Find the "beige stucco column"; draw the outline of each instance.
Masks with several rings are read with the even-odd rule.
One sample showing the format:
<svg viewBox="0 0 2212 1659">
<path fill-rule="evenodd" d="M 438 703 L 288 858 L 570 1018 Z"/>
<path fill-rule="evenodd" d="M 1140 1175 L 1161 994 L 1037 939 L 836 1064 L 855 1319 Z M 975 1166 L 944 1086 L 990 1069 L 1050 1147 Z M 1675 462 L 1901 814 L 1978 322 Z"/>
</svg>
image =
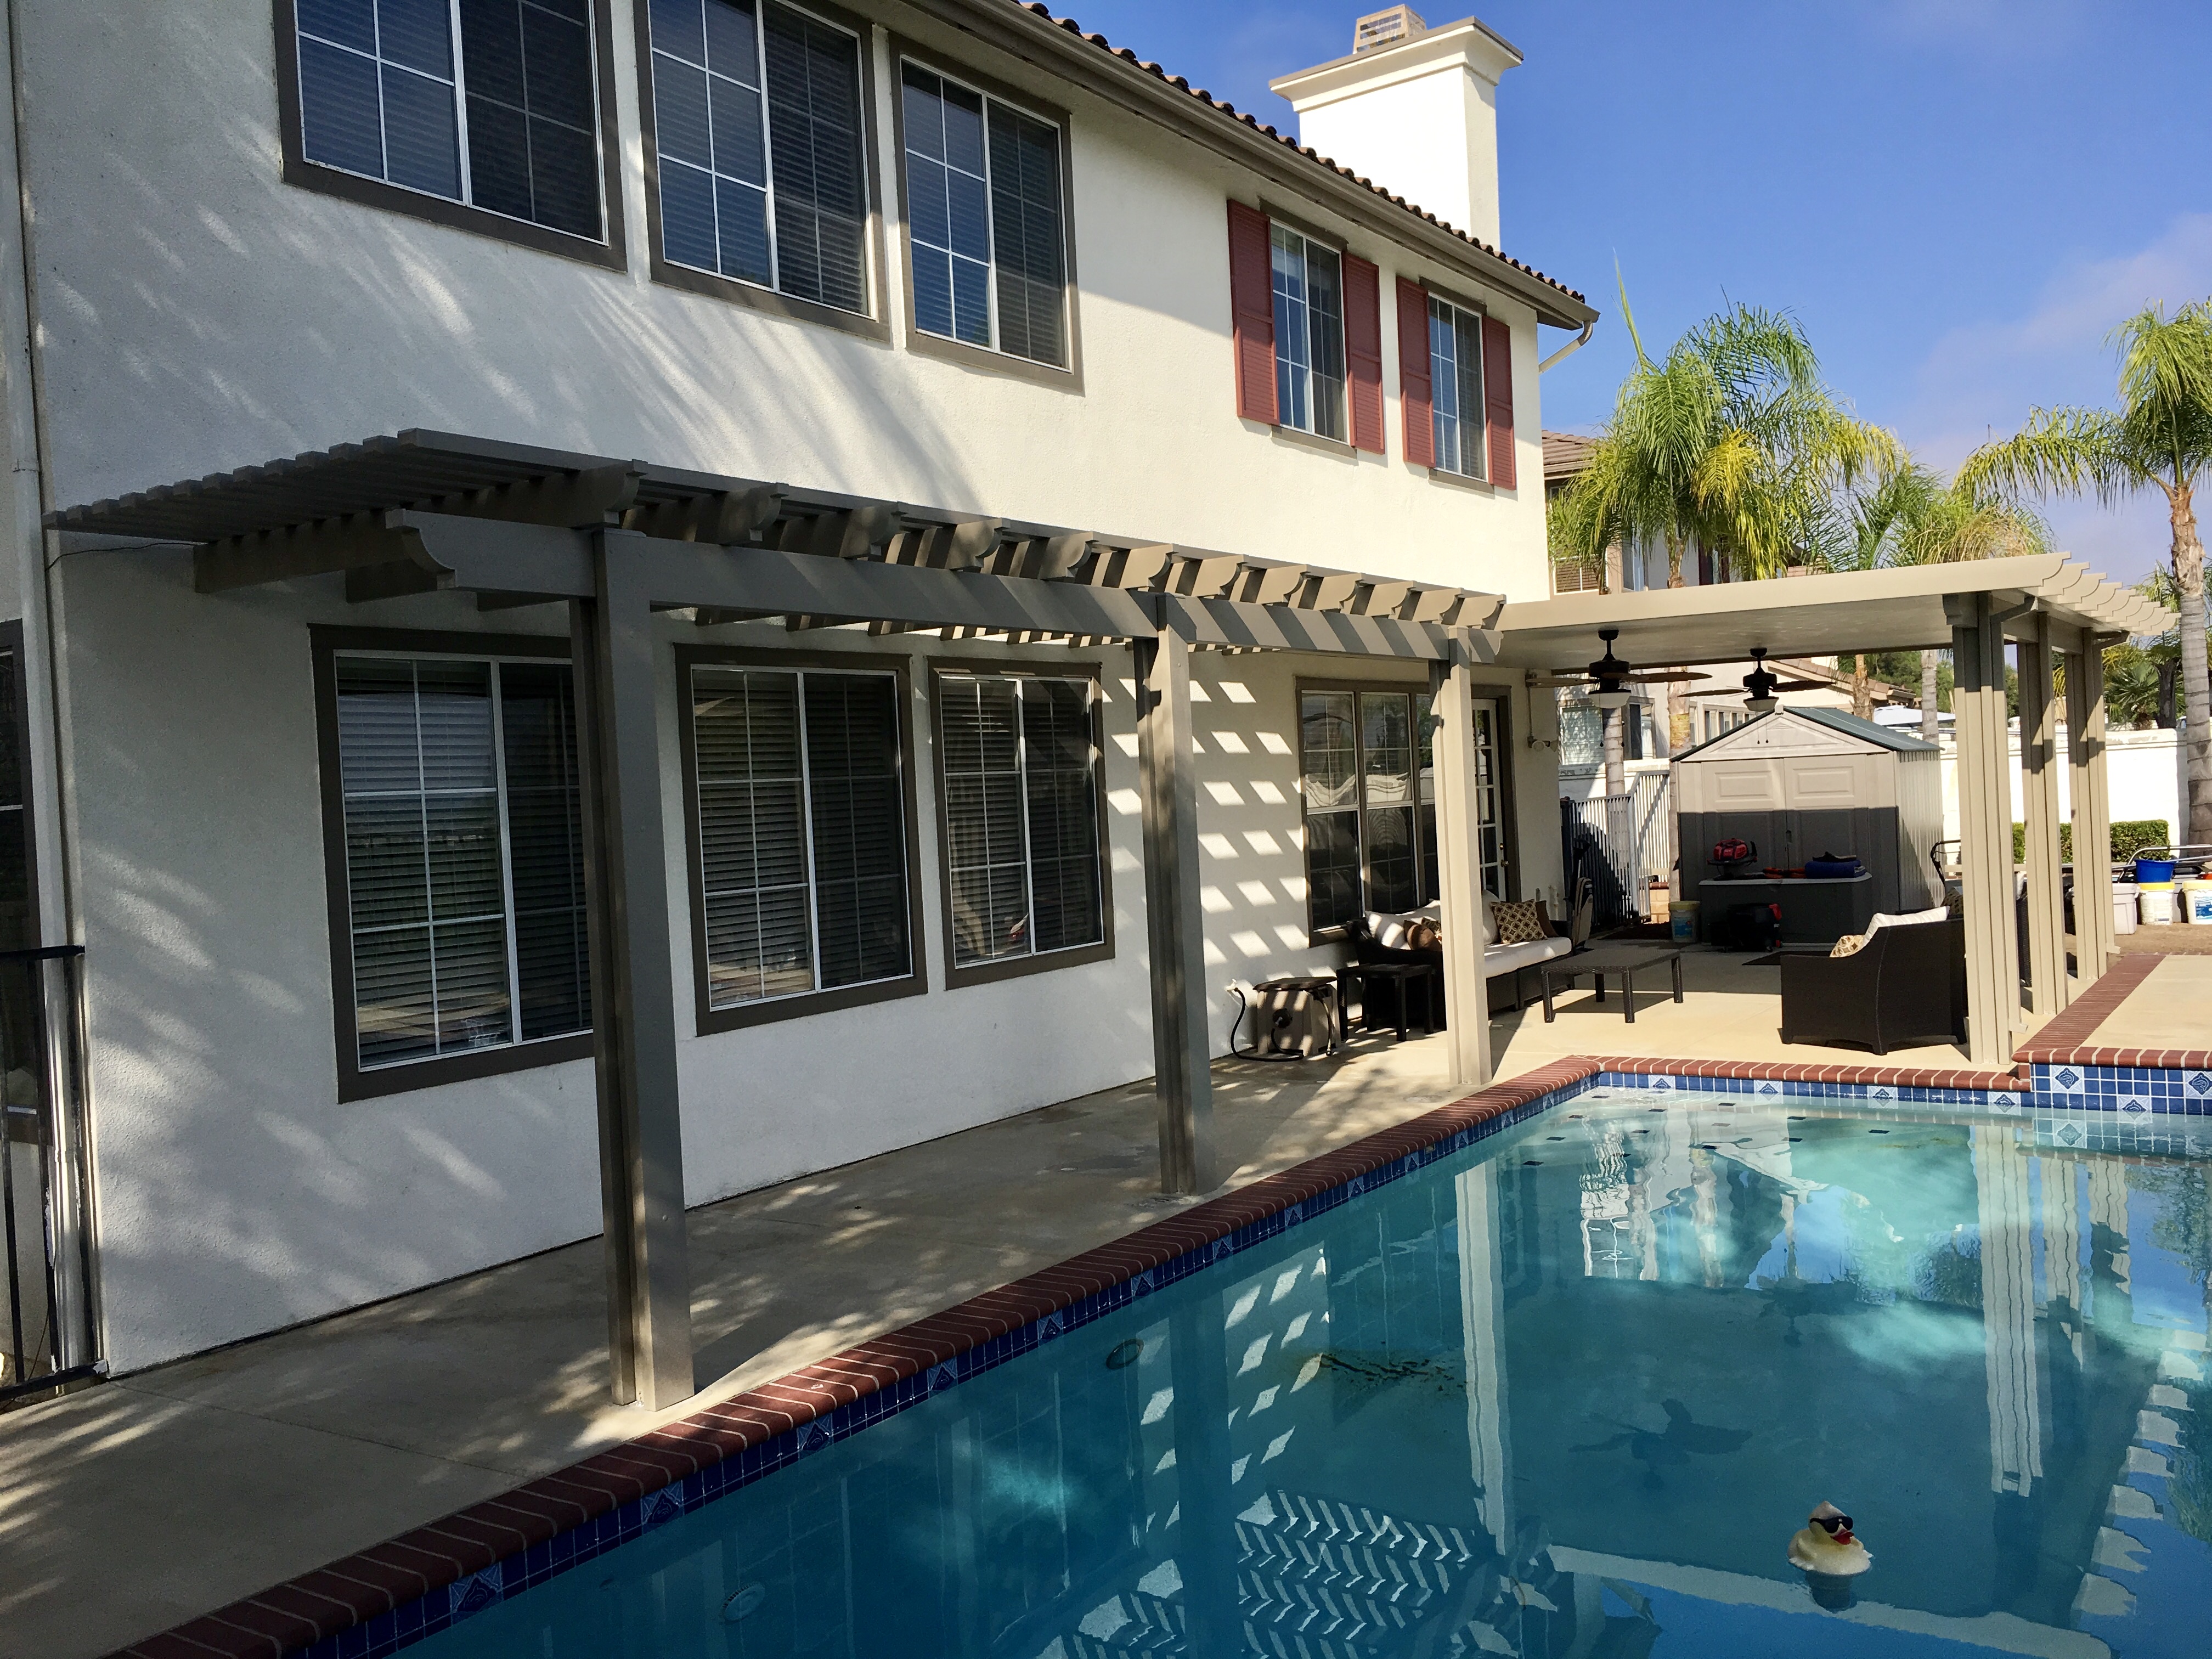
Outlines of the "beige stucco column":
<svg viewBox="0 0 2212 1659">
<path fill-rule="evenodd" d="M 2101 640 L 2090 636 L 2081 651 L 2068 656 L 2066 680 L 2072 815 L 2077 957 L 2081 984 L 2092 985 L 2110 969 L 2116 935 L 2110 893 L 2111 841 L 2106 757 L 2106 720 Z"/>
<path fill-rule="evenodd" d="M 1951 602 L 1954 627 L 1954 706 L 1968 1005 L 1969 1060 L 1978 1066 L 1997 1066 L 2010 1061 L 2020 1012 L 2018 956 L 2014 911 L 2004 639 L 2001 620 L 1990 594 L 1960 596 Z"/>
<path fill-rule="evenodd" d="M 1462 648 L 1450 665 L 1439 665 L 1432 676 L 1432 714 L 1439 721 L 1431 738 L 1437 776 L 1438 857 L 1448 1048 L 1453 1085 L 1465 1090 L 1482 1089 L 1492 1081 L 1492 1062 L 1484 957 L 1487 939 L 1483 929 L 1480 896 L 1480 830 L 1471 665 Z"/>
<path fill-rule="evenodd" d="M 2069 1004 L 2059 822 L 2057 701 L 2054 693 L 2050 618 L 2040 615 L 2034 618 L 2033 635 L 2018 646 L 2025 863 L 2027 878 L 2028 979 L 2033 1011 L 2046 1018 L 2063 1011 Z"/>
</svg>

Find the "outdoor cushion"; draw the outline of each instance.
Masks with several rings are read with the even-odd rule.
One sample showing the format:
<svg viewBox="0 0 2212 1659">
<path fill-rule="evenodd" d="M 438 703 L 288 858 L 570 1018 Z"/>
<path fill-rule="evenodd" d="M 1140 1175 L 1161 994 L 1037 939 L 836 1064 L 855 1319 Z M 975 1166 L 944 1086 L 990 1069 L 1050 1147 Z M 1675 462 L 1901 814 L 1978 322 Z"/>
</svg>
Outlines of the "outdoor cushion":
<svg viewBox="0 0 2212 1659">
<path fill-rule="evenodd" d="M 1493 945 L 1484 952 L 1484 976 L 1493 977 L 1568 954 L 1572 951 L 1571 942 L 1565 938 L 1551 937 L 1513 944 Z"/>
<path fill-rule="evenodd" d="M 1369 912 L 1366 916 L 1369 931 L 1376 944 L 1385 950 L 1400 951 L 1407 948 L 1407 918 L 1399 914 Z"/>
<path fill-rule="evenodd" d="M 1533 901 L 1519 902 L 1496 902 L 1490 907 L 1495 919 L 1497 943 L 1507 946 L 1550 937 L 1548 921 L 1540 902 Z"/>
<path fill-rule="evenodd" d="M 1948 907 L 1940 906 L 1917 912 L 1895 914 L 1876 913 L 1864 934 L 1846 934 L 1840 937 L 1830 953 L 1832 958 L 1847 957 L 1856 953 L 1885 927 L 1891 927 L 1926 925 L 1948 920 L 1951 914 Z"/>
</svg>

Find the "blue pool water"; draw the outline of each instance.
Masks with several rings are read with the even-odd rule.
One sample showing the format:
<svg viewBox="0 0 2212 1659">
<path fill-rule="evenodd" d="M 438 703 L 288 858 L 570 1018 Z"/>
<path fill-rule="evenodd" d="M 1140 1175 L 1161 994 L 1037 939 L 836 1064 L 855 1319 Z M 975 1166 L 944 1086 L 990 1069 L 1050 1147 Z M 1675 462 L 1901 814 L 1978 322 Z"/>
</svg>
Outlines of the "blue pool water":
<svg viewBox="0 0 2212 1659">
<path fill-rule="evenodd" d="M 2029 1126 L 1607 1091 L 1583 1096 L 1207 1268 L 453 1626 L 415 1650 L 427 1659 L 1133 1659 L 1136 1656 L 1602 1659 L 1781 1654 L 1917 1659 L 1987 1653 L 2200 1658 L 2212 1645 L 2212 1406 L 2204 1333 L 2212 1213 L 2203 1161 L 2038 1148 Z M 1874 1563 L 1863 1576 L 1814 1585 L 1785 1559 L 1790 1539 L 1823 1498 L 1850 1510 Z"/>
</svg>

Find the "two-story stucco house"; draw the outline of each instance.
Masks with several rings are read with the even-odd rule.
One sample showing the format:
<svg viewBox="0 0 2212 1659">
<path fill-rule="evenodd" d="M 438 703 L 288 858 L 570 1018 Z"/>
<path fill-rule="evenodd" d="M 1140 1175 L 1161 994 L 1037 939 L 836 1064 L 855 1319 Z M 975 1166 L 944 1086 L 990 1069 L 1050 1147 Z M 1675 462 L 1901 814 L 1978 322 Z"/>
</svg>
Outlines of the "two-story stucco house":
<svg viewBox="0 0 2212 1659">
<path fill-rule="evenodd" d="M 619 1214 L 636 1297 L 681 1292 L 681 1208 L 1148 1075 L 1202 1073 L 1230 1042 L 1229 982 L 1329 968 L 1348 919 L 1445 901 L 1456 865 L 1499 897 L 1556 897 L 1559 879 L 1552 696 L 1482 666 L 1498 599 L 1547 595 L 1538 331 L 1587 330 L 1582 298 L 1498 250 L 1498 92 L 1518 54 L 1477 21 L 1419 27 L 1284 81 L 1309 148 L 1039 8 L 998 0 L 87 0 L 15 10 L 4 307 L 9 557 L 0 562 L 11 744 L 0 902 L 10 957 L 10 1041 L 57 1051 L 9 1082 L 27 1169 L 55 1204 L 57 1343 L 13 1364 L 142 1367 L 591 1235 Z"/>
</svg>

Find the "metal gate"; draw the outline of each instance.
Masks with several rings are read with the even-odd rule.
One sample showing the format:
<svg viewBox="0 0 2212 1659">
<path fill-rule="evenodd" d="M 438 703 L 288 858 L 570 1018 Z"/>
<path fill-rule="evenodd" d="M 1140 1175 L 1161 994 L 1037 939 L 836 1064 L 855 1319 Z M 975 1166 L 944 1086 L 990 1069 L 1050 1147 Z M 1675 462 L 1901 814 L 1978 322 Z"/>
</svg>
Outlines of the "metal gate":
<svg viewBox="0 0 2212 1659">
<path fill-rule="evenodd" d="M 1600 930 L 1644 919 L 1648 915 L 1648 893 L 1652 878 L 1667 878 L 1672 860 L 1668 845 L 1669 773 L 1655 771 L 1635 775 L 1626 793 L 1561 801 L 1564 864 L 1572 894 L 1580 878 L 1590 881 L 1594 902 L 1593 927 Z"/>
<path fill-rule="evenodd" d="M 96 1346 L 84 1115 L 82 1108 L 82 945 L 0 951 L 0 1249 L 4 1249 L 6 1299 L 0 1320 L 0 1410 L 100 1371 Z"/>
</svg>

